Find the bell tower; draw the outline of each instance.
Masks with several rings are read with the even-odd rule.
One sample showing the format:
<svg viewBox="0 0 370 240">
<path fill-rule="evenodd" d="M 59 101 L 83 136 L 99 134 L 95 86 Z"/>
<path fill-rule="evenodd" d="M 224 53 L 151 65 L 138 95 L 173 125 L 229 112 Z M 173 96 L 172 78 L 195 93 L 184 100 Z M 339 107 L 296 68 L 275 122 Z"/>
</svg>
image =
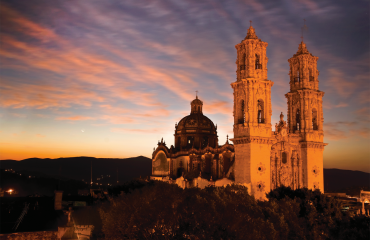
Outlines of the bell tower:
<svg viewBox="0 0 370 240">
<path fill-rule="evenodd" d="M 269 179 L 270 165 L 270 158 L 269 154 L 272 143 L 271 142 L 271 117 L 272 113 L 271 106 L 271 89 L 273 82 L 267 79 L 267 65 L 268 59 L 266 55 L 266 48 L 268 44 L 260 40 L 256 35 L 254 27 L 250 26 L 246 37 L 238 44 L 235 47 L 237 51 L 236 70 L 237 80 L 232 84 L 234 99 L 234 106 L 233 110 L 234 122 L 233 130 L 234 134 L 234 139 L 230 139 L 234 142 L 235 148 L 235 182 L 241 184 L 247 184 L 250 191 L 257 198 L 264 198 L 266 192 L 270 191 L 270 183 Z"/>
<path fill-rule="evenodd" d="M 290 92 L 285 95 L 288 101 L 288 116 L 289 132 L 294 133 L 302 133 L 301 135 L 304 140 L 310 141 L 311 135 L 306 133 L 312 133 L 314 130 L 320 137 L 320 141 L 323 141 L 323 122 L 322 99 L 324 92 L 319 91 L 319 83 L 318 78 L 319 72 L 317 69 L 317 62 L 318 58 L 309 53 L 304 42 L 300 42 L 297 53 L 293 55 L 293 57 L 288 60 L 290 67 L 289 76 L 290 74 Z"/>
<path fill-rule="evenodd" d="M 323 193 L 323 152 L 325 144 L 323 142 L 324 133 L 323 132 L 323 112 L 322 107 L 324 92 L 319 90 L 319 86 L 317 64 L 318 57 L 313 56 L 306 48 L 306 44 L 302 41 L 299 45 L 297 53 L 292 56 L 288 61 L 290 66 L 289 77 L 290 75 L 290 92 L 285 95 L 287 99 L 288 109 L 288 130 L 290 134 L 299 136 L 299 140 L 301 149 L 302 166 L 303 174 L 303 186 L 312 189 L 320 189 Z"/>
</svg>

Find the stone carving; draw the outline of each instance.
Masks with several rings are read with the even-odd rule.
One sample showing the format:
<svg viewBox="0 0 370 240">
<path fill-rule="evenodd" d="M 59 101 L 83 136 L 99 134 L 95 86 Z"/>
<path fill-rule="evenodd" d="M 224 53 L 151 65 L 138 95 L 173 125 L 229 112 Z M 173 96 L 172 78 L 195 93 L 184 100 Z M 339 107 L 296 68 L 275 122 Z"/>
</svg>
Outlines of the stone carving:
<svg viewBox="0 0 370 240">
<path fill-rule="evenodd" d="M 186 124 L 186 127 L 194 127 L 198 126 L 197 121 L 196 119 L 192 118 L 188 120 Z"/>
<path fill-rule="evenodd" d="M 265 190 L 265 183 L 263 181 L 259 181 L 259 183 L 258 181 L 256 185 L 257 191 L 262 192 L 266 191 Z"/>
<path fill-rule="evenodd" d="M 205 119 L 204 118 L 201 122 L 201 126 L 207 127 L 211 127 L 209 122 Z"/>
<path fill-rule="evenodd" d="M 261 164 L 263 163 L 261 161 L 257 166 L 257 173 L 259 173 L 261 175 L 265 173 L 266 169 L 265 164 Z"/>
<path fill-rule="evenodd" d="M 316 165 L 312 168 L 312 172 L 316 178 L 319 174 L 320 172 L 320 170 Z"/>
<path fill-rule="evenodd" d="M 288 166 L 285 165 L 280 168 L 280 184 L 285 186 L 287 187 L 291 186 L 292 180 L 290 173 L 290 170 Z"/>
</svg>

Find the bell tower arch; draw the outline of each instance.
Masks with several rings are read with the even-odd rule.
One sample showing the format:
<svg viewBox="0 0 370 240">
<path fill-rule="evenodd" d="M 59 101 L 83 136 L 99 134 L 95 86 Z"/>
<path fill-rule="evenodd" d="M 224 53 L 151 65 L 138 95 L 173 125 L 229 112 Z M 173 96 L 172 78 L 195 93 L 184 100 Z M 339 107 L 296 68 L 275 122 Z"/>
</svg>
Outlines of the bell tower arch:
<svg viewBox="0 0 370 240">
<path fill-rule="evenodd" d="M 236 81 L 231 84 L 234 96 L 234 106 L 233 110 L 234 120 L 234 128 L 233 126 L 234 137 L 233 141 L 235 146 L 235 182 L 241 184 L 247 184 L 250 191 L 257 198 L 265 198 L 265 193 L 270 191 L 270 182 L 269 178 L 270 166 L 270 149 L 272 144 L 271 135 L 271 117 L 272 113 L 271 106 L 271 89 L 273 82 L 267 79 L 267 67 L 268 59 L 266 55 L 266 50 L 268 43 L 261 41 L 257 36 L 254 28 L 250 26 L 246 37 L 238 44 L 235 47 L 237 51 L 236 68 Z"/>
</svg>

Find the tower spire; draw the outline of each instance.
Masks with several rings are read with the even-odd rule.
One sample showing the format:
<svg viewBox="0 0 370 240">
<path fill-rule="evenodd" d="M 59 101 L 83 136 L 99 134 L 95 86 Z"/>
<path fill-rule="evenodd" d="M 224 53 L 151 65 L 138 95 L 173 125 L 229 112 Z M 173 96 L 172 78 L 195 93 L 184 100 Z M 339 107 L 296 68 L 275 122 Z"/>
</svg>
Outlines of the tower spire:
<svg viewBox="0 0 370 240">
<path fill-rule="evenodd" d="M 301 40 L 303 43 L 304 39 L 304 31 L 309 29 L 308 28 L 306 25 L 306 19 L 304 19 L 304 24 L 302 28 L 301 29 Z"/>
</svg>

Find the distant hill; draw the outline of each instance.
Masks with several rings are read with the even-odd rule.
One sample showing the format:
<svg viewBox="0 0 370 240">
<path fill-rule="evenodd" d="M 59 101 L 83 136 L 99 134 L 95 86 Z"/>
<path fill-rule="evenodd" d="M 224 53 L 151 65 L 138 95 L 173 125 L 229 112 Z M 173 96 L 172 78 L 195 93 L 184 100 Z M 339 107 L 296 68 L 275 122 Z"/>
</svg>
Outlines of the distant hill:
<svg viewBox="0 0 370 240">
<path fill-rule="evenodd" d="M 63 190 L 65 195 L 77 195 L 79 189 L 86 189 L 90 186 L 84 182 L 77 180 L 71 179 L 65 180 L 61 180 L 50 177 L 29 175 L 22 172 L 5 171 L 4 169 L 0 169 L 0 188 L 6 191 L 9 189 L 14 189 L 17 197 L 23 197 L 31 195 L 46 196 L 53 196 L 56 189 Z M 28 177 L 31 176 L 31 178 Z"/>
<path fill-rule="evenodd" d="M 90 182 L 91 165 L 92 167 L 92 172 L 93 182 L 96 182 L 98 178 L 110 176 L 111 181 L 116 182 L 118 177 L 119 183 L 136 178 L 150 176 L 151 174 L 151 159 L 143 156 L 123 159 L 111 158 L 78 157 L 50 159 L 46 158 L 47 159 L 32 158 L 19 161 L 11 160 L 0 160 L 0 169 L 12 169 L 18 172 L 22 172 L 34 176 L 47 176 L 56 178 L 82 180 L 86 182 Z"/>
<path fill-rule="evenodd" d="M 359 171 L 346 170 L 338 169 L 324 169 L 324 188 L 325 192 L 343 192 L 353 196 L 359 195 L 360 190 L 370 191 L 370 173 L 363 172 Z"/>
<path fill-rule="evenodd" d="M 151 176 L 151 159 L 143 156 L 123 159 L 108 158 L 78 157 L 51 159 L 47 159 L 31 158 L 20 161 L 10 160 L 4 160 L 0 161 L 0 169 L 11 169 L 29 175 L 41 177 L 50 177 L 67 180 L 68 179 L 83 180 L 89 184 L 90 180 L 91 164 L 92 168 L 93 182 L 97 182 L 97 178 L 104 177 L 105 183 L 116 183 L 118 175 L 119 184 L 134 178 Z M 324 186 L 325 192 L 345 192 L 348 194 L 357 195 L 361 189 L 366 190 L 370 190 L 370 173 L 358 171 L 335 169 L 324 169 Z M 103 179 L 98 180 L 104 184 Z"/>
</svg>

